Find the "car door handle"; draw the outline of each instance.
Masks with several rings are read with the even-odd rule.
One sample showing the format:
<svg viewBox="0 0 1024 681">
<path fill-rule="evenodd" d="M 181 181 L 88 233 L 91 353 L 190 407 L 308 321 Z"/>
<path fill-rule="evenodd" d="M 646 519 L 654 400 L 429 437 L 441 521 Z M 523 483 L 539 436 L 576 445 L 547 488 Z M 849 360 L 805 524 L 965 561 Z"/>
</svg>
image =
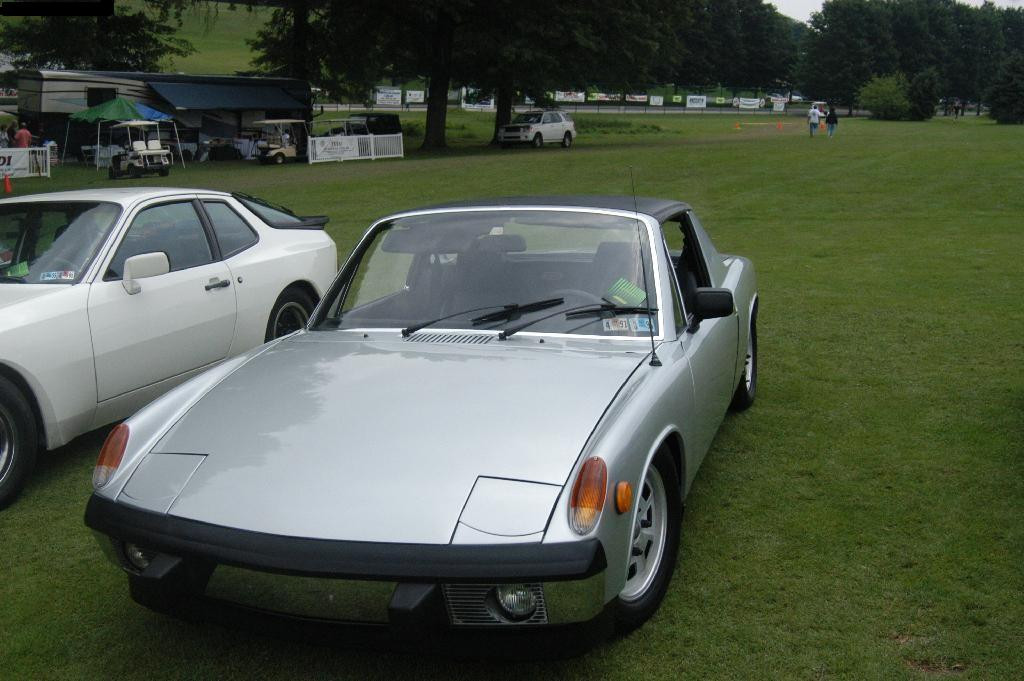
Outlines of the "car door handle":
<svg viewBox="0 0 1024 681">
<path fill-rule="evenodd" d="M 230 285 L 230 279 L 218 280 L 215 278 L 211 278 L 209 282 L 205 287 L 205 290 L 208 291 L 215 289 L 227 287 Z"/>
</svg>

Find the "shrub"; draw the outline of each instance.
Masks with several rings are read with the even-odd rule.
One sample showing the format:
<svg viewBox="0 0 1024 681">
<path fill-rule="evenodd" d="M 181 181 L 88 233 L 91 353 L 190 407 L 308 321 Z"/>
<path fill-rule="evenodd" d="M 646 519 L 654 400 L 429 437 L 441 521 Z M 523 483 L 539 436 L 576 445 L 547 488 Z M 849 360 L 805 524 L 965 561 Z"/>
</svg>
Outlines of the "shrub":
<svg viewBox="0 0 1024 681">
<path fill-rule="evenodd" d="M 861 105 L 871 111 L 873 117 L 888 120 L 898 120 L 908 116 L 910 109 L 910 102 L 907 96 L 907 83 L 905 77 L 901 74 L 887 76 L 875 77 L 862 87 L 859 94 L 859 98 Z"/>
<path fill-rule="evenodd" d="M 986 96 L 990 109 L 990 116 L 1000 123 L 1024 123 L 1024 56 L 1018 51 L 1008 56 L 1001 66 Z"/>
<path fill-rule="evenodd" d="M 940 78 L 936 68 L 929 68 L 920 72 L 910 81 L 907 91 L 907 96 L 910 106 L 909 113 L 910 119 L 921 121 L 934 117 L 936 104 L 939 98 L 940 84 Z"/>
</svg>

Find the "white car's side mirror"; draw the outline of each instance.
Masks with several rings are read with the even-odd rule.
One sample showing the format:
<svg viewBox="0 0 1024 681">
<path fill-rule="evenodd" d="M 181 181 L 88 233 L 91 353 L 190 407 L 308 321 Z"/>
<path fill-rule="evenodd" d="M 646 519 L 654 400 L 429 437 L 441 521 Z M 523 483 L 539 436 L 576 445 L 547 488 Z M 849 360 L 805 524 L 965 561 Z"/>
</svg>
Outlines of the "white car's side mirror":
<svg viewBox="0 0 1024 681">
<path fill-rule="evenodd" d="M 142 288 L 135 280 L 166 274 L 170 271 L 167 255 L 163 252 L 153 252 L 132 256 L 124 261 L 122 284 L 129 296 L 141 292 Z"/>
</svg>

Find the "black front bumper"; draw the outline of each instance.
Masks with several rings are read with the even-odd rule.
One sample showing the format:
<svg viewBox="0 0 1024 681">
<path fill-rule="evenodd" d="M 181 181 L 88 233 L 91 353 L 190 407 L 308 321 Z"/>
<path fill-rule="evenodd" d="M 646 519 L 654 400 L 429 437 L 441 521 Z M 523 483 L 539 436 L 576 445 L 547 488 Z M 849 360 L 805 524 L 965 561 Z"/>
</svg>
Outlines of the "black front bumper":
<svg viewBox="0 0 1024 681">
<path fill-rule="evenodd" d="M 94 495 L 86 507 L 85 524 L 103 536 L 108 548 L 124 541 L 142 546 L 155 554 L 147 570 L 134 574 L 129 570 L 131 593 L 136 601 L 153 609 L 189 619 L 207 619 L 307 640 L 368 644 L 367 637 L 386 639 L 390 644 L 424 644 L 431 649 L 461 650 L 468 640 L 530 638 L 530 645 L 555 654 L 576 654 L 609 633 L 611 622 L 607 609 L 582 610 L 586 618 L 560 624 L 497 626 L 469 628 L 451 626 L 440 585 L 542 582 L 557 590 L 562 582 L 571 590 L 582 584 L 595 585 L 600 593 L 606 557 L 598 539 L 556 544 L 462 545 L 429 545 L 342 541 L 290 537 L 229 528 L 132 508 Z M 384 626 L 297 616 L 210 598 L 205 592 L 211 576 L 220 565 L 273 574 L 337 580 L 366 580 L 395 583 Z"/>
</svg>

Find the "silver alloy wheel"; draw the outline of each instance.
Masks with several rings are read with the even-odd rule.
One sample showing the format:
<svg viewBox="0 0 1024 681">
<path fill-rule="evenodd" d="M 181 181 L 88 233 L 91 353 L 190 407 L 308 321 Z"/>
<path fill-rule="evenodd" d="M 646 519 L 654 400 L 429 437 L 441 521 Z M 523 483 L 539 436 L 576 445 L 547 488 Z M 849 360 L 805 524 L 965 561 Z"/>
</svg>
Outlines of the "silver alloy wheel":
<svg viewBox="0 0 1024 681">
<path fill-rule="evenodd" d="M 274 332 L 273 338 L 278 338 L 303 328 L 306 324 L 308 320 L 308 314 L 305 308 L 298 302 L 290 301 L 281 306 L 276 315 L 273 326 Z"/>
<path fill-rule="evenodd" d="M 647 469 L 637 502 L 637 508 L 634 518 L 631 548 L 625 585 L 619 596 L 623 601 L 635 601 L 644 596 L 652 584 L 660 566 L 665 546 L 668 521 L 667 514 L 667 497 L 662 477 L 653 463 Z"/>
<path fill-rule="evenodd" d="M 12 461 L 13 439 L 13 429 L 6 411 L 0 407 L 0 483 L 6 477 L 10 469 Z"/>
</svg>

